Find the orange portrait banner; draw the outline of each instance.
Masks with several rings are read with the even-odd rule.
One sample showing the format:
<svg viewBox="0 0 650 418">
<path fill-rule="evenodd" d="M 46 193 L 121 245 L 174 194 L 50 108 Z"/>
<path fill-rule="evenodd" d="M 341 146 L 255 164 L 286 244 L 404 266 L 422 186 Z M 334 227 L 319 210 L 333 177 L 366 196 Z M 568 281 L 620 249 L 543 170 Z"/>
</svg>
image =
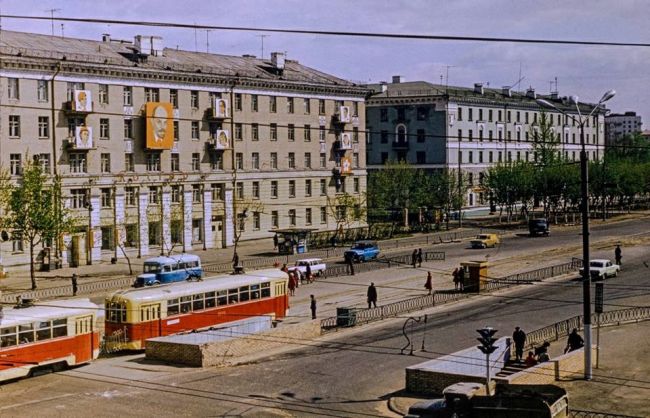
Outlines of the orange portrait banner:
<svg viewBox="0 0 650 418">
<path fill-rule="evenodd" d="M 173 109 L 171 103 L 165 102 L 147 102 L 145 106 L 146 122 L 146 148 L 151 149 L 172 149 L 174 136 L 173 127 Z"/>
</svg>

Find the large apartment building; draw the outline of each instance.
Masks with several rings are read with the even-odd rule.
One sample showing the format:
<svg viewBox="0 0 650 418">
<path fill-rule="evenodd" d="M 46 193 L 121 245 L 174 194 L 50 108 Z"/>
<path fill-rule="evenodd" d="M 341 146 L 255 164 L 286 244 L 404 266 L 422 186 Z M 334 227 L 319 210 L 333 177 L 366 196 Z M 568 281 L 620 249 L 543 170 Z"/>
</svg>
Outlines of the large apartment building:
<svg viewBox="0 0 650 418">
<path fill-rule="evenodd" d="M 606 145 L 613 145 L 616 141 L 616 140 L 635 133 L 642 133 L 642 117 L 631 111 L 620 114 L 609 114 L 605 116 L 605 127 Z"/>
<path fill-rule="evenodd" d="M 536 99 L 542 98 L 550 102 L 559 109 L 579 119 L 576 104 L 555 94 L 540 96 L 532 88 L 521 94 L 508 88 L 491 89 L 477 83 L 473 88 L 438 85 L 422 81 L 404 82 L 397 75 L 391 82 L 368 86 L 376 93 L 366 101 L 368 138 L 367 153 L 368 170 L 379 169 L 389 160 L 403 160 L 419 168 L 427 170 L 461 170 L 470 186 L 465 192 L 464 201 L 469 206 L 488 204 L 482 185 L 485 174 L 489 167 L 499 162 L 512 161 L 534 161 L 535 157 L 532 145 L 533 133 L 537 130 L 541 112 L 546 113 L 559 143 L 559 149 L 566 158 L 578 160 L 580 151 L 580 126 L 570 118 L 553 109 L 542 108 Z M 598 111 L 585 122 L 585 139 L 589 159 L 601 158 L 604 152 L 603 113 Z M 594 105 L 580 104 L 581 115 L 589 115 Z"/>
<path fill-rule="evenodd" d="M 64 264 L 88 263 L 122 257 L 121 247 L 139 256 L 173 251 L 186 251 L 231 246 L 239 236 L 243 240 L 272 236 L 272 229 L 298 227 L 322 230 L 336 228 L 326 198 L 345 192 L 360 196 L 366 188 L 365 149 L 365 98 L 367 90 L 344 80 L 305 66 L 276 52 L 270 60 L 247 56 L 237 57 L 164 48 L 161 37 L 137 36 L 133 41 L 113 40 L 106 34 L 101 41 L 57 37 L 0 30 L 0 162 L 17 182 L 27 158 L 37 162 L 48 175 L 62 177 L 64 202 L 77 220 L 77 232 L 66 236 L 60 250 Z M 21 240 L 13 239 L 0 245 L 5 266 L 27 262 Z"/>
</svg>

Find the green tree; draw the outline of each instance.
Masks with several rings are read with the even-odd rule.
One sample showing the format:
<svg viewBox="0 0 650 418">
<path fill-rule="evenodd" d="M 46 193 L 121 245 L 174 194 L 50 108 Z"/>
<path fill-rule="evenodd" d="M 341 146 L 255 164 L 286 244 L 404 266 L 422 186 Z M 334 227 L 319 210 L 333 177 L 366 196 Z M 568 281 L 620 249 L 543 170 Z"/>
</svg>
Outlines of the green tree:
<svg viewBox="0 0 650 418">
<path fill-rule="evenodd" d="M 5 215 L 2 219 L 2 226 L 13 231 L 13 235 L 27 242 L 29 247 L 31 284 L 32 290 L 37 288 L 34 265 L 35 259 L 34 249 L 41 243 L 46 243 L 50 245 L 62 234 L 70 232 L 73 226 L 73 220 L 68 211 L 61 206 L 61 185 L 60 178 L 56 177 L 49 182 L 39 165 L 29 162 L 25 166 L 21 177 L 17 184 L 9 186 L 9 195 L 4 208 Z M 31 161 L 28 157 L 25 161 Z"/>
<path fill-rule="evenodd" d="M 327 198 L 327 205 L 328 211 L 331 217 L 334 218 L 336 225 L 336 233 L 337 235 L 345 229 L 349 229 L 352 223 L 356 223 L 365 222 L 367 212 L 367 208 L 365 200 L 365 196 L 361 195 L 356 196 L 348 193 L 344 193 L 342 194 L 337 194 L 336 196 Z M 343 241 L 345 237 L 338 237 L 339 241 Z"/>
<path fill-rule="evenodd" d="M 417 203 L 418 185 L 416 179 L 423 175 L 422 170 L 417 170 L 405 161 L 396 162 L 394 161 L 388 161 L 382 169 L 374 171 L 368 175 L 368 194 L 369 214 L 372 219 L 383 218 L 390 215 L 393 226 L 402 219 L 406 209 Z M 399 213 L 403 216 L 394 216 Z"/>
</svg>

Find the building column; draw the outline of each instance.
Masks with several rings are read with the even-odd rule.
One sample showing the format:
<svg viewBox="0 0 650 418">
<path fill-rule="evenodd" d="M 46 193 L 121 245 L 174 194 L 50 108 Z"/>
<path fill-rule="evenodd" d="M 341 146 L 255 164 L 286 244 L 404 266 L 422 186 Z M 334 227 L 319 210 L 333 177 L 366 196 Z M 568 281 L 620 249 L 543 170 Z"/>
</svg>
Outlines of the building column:
<svg viewBox="0 0 650 418">
<path fill-rule="evenodd" d="M 140 187 L 138 194 L 138 199 L 139 203 L 138 210 L 139 236 L 140 255 L 144 256 L 149 254 L 149 229 L 147 212 L 148 210 L 148 200 L 149 198 L 148 189 Z"/>
<path fill-rule="evenodd" d="M 89 224 L 89 228 L 91 232 L 90 237 L 90 249 L 89 253 L 90 259 L 86 262 L 91 265 L 93 261 L 101 261 L 101 252 L 102 234 L 100 224 L 100 220 L 101 204 L 99 196 L 95 195 L 90 197 Z"/>
<path fill-rule="evenodd" d="M 124 244 L 126 239 L 125 212 L 125 196 L 122 191 L 118 194 L 116 190 L 114 205 L 114 216 L 115 232 L 114 230 L 115 238 L 115 257 L 119 259 L 124 257 L 124 254 L 120 247 L 124 248 Z"/>
<path fill-rule="evenodd" d="M 204 188 L 203 195 L 203 236 L 204 248 L 207 249 L 214 248 L 214 241 L 213 234 L 211 226 L 212 222 L 212 195 L 211 191 Z"/>
<path fill-rule="evenodd" d="M 223 236 L 224 248 L 234 245 L 234 217 L 233 194 L 233 190 L 230 185 L 226 185 L 224 193 L 224 210 L 225 212 L 223 230 Z"/>
<path fill-rule="evenodd" d="M 163 188 L 161 195 L 162 215 L 161 220 L 162 224 L 161 226 L 162 236 L 162 240 L 161 244 L 162 246 L 161 253 L 166 254 L 171 251 L 172 246 L 171 239 L 171 194 L 168 188 Z"/>
<path fill-rule="evenodd" d="M 192 214 L 193 208 L 192 193 L 191 189 L 190 191 L 183 190 L 183 252 L 192 251 Z"/>
</svg>

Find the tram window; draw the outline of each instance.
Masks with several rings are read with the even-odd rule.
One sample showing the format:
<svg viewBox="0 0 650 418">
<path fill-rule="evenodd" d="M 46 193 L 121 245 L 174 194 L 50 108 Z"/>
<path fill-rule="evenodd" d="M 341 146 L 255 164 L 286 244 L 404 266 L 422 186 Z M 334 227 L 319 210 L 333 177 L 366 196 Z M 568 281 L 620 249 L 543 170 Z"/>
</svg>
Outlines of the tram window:
<svg viewBox="0 0 650 418">
<path fill-rule="evenodd" d="M 259 299 L 260 297 L 260 286 L 258 285 L 252 285 L 250 286 L 251 292 L 250 291 L 251 299 Z"/>
<path fill-rule="evenodd" d="M 52 338 L 51 323 L 50 321 L 39 322 L 38 328 L 36 332 L 36 340 L 44 340 Z"/>
<path fill-rule="evenodd" d="M 19 344 L 27 344 L 33 342 L 34 342 L 34 329 L 33 324 L 22 324 L 24 325 L 19 325 Z"/>
<path fill-rule="evenodd" d="M 268 283 L 262 283 L 261 285 L 262 289 L 261 290 L 261 295 L 264 299 L 264 297 L 269 297 L 271 296 L 271 292 L 270 283 L 266 282 Z"/>
<path fill-rule="evenodd" d="M 215 296 L 216 298 L 216 293 L 214 292 L 207 292 L 205 295 L 205 307 L 207 308 L 211 308 L 216 306 L 216 301 Z"/>
<path fill-rule="evenodd" d="M 167 315 L 174 315 L 179 313 L 179 301 L 176 297 L 176 299 L 171 299 L 167 301 Z"/>
<path fill-rule="evenodd" d="M 181 313 L 186 313 L 191 311 L 191 300 L 192 300 L 191 296 L 184 296 L 180 298 L 180 308 Z"/>
<path fill-rule="evenodd" d="M 16 346 L 17 342 L 16 327 L 8 327 L 0 329 L 0 347 Z"/>
<path fill-rule="evenodd" d="M 244 286 L 239 288 L 240 296 L 240 301 L 242 302 L 247 301 L 250 299 L 249 286 Z"/>
<path fill-rule="evenodd" d="M 67 323 L 67 319 L 63 318 L 65 319 L 57 319 L 53 320 L 53 338 L 61 337 L 63 336 L 67 336 L 68 334 Z"/>
<path fill-rule="evenodd" d="M 193 310 L 200 310 L 204 309 L 204 302 L 203 300 L 204 296 L 203 294 L 199 294 L 197 295 L 193 295 Z"/>
<path fill-rule="evenodd" d="M 228 303 L 230 304 L 237 303 L 239 299 L 238 296 L 238 289 L 229 289 L 228 292 Z"/>
<path fill-rule="evenodd" d="M 227 305 L 228 301 L 227 296 L 227 292 L 226 290 L 222 290 L 217 292 L 217 302 L 218 306 Z"/>
</svg>

